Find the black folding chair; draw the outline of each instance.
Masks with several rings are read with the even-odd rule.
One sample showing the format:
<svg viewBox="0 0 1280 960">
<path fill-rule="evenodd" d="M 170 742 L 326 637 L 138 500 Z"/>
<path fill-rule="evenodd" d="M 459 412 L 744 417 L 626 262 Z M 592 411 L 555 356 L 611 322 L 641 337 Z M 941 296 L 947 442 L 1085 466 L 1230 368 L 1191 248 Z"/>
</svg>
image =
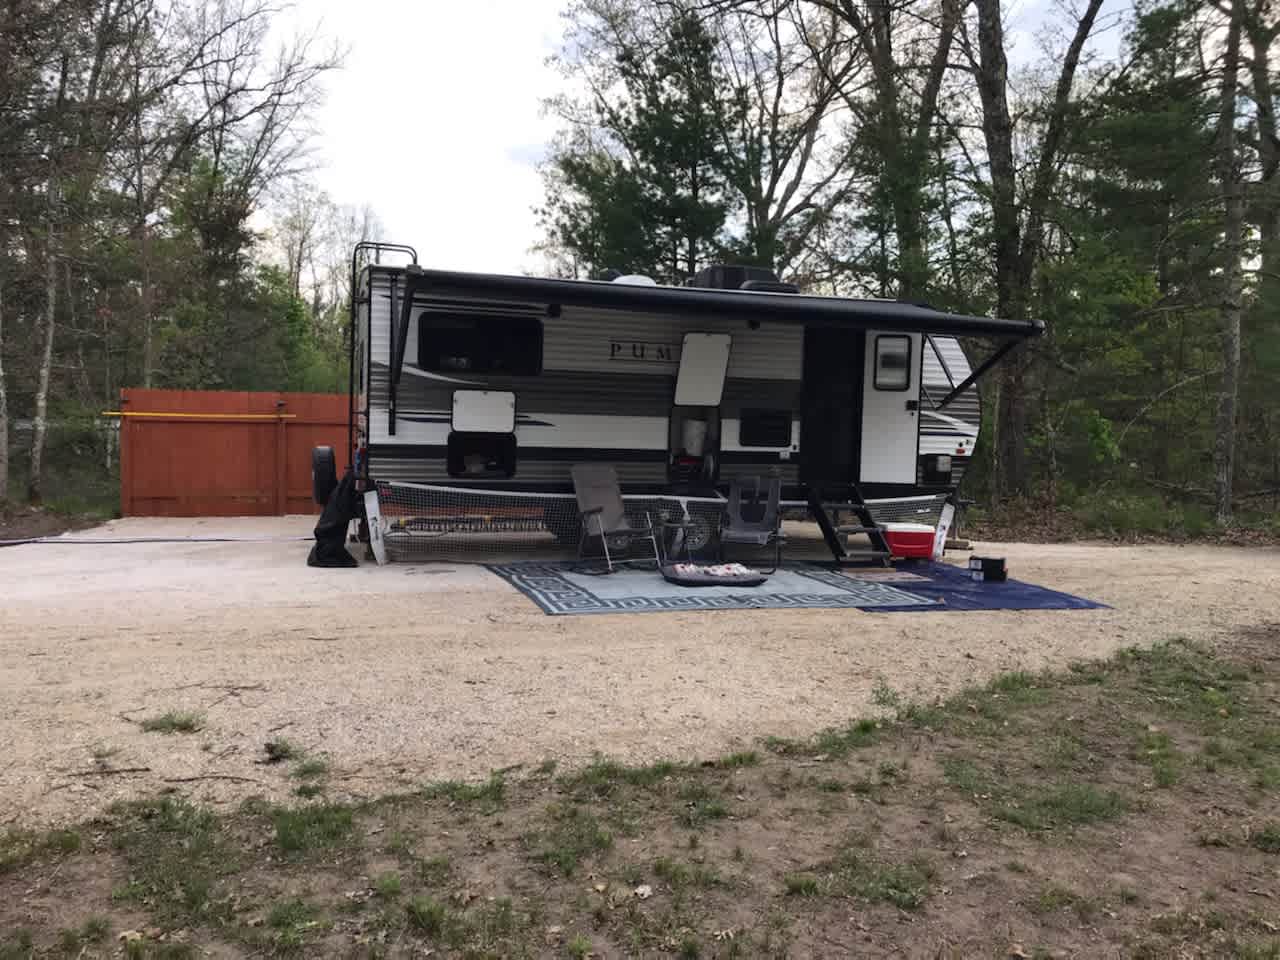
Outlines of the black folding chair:
<svg viewBox="0 0 1280 960">
<path fill-rule="evenodd" d="M 781 563 L 784 538 L 781 528 L 781 479 L 775 478 L 769 479 L 764 497 L 761 496 L 761 478 L 755 477 L 745 481 L 732 481 L 719 538 L 723 562 L 725 544 L 750 546 L 762 549 L 774 547 L 774 566 L 768 573 L 775 572 Z M 744 486 L 748 489 L 749 495 L 744 501 Z"/>
<path fill-rule="evenodd" d="M 613 573 L 616 565 L 631 563 L 649 563 L 650 557 L 617 560 L 613 554 L 628 551 L 635 540 L 648 540 L 653 550 L 652 562 L 660 568 L 662 561 L 657 529 L 646 513 L 646 525 L 634 524 L 626 514 L 615 469 L 612 465 L 600 463 L 574 464 L 571 472 L 582 523 L 578 549 L 578 561 L 601 558 L 586 556 L 585 547 L 589 538 L 599 538 L 607 573 Z"/>
</svg>

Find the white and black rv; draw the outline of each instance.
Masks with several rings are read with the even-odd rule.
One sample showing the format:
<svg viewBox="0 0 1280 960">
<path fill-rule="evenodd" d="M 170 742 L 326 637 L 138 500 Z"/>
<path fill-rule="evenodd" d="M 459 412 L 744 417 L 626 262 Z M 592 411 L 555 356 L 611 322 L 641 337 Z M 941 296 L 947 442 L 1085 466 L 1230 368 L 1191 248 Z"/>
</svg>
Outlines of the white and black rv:
<svg viewBox="0 0 1280 960">
<path fill-rule="evenodd" d="M 610 282 L 490 275 L 422 269 L 412 248 L 362 243 L 353 258 L 350 441 L 357 485 L 368 491 L 383 483 L 452 486 L 472 491 L 566 493 L 574 463 L 597 460 L 615 464 L 625 492 L 639 495 L 722 490 L 735 477 L 781 475 L 785 498 L 819 507 L 823 503 L 892 503 L 953 493 L 974 450 L 981 417 L 975 380 L 1015 345 L 1042 332 L 1038 323 L 961 316 L 910 303 L 803 295 L 753 267 L 711 267 L 683 287 L 660 286 L 644 278 L 624 277 Z M 999 345 L 975 371 L 969 363 L 959 337 L 995 338 Z M 406 264 L 358 263 L 397 252 L 412 260 Z"/>
</svg>

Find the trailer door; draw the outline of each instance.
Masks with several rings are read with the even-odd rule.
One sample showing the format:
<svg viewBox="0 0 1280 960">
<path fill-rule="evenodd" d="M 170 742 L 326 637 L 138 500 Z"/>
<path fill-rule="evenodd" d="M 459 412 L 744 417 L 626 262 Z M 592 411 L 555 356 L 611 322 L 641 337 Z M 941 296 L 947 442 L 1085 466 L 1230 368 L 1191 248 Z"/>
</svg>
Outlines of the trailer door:
<svg viewBox="0 0 1280 960">
<path fill-rule="evenodd" d="M 914 484 L 916 480 L 922 352 L 922 336 L 917 333 L 869 330 L 866 334 L 862 413 L 860 476 L 861 482 Z"/>
</svg>

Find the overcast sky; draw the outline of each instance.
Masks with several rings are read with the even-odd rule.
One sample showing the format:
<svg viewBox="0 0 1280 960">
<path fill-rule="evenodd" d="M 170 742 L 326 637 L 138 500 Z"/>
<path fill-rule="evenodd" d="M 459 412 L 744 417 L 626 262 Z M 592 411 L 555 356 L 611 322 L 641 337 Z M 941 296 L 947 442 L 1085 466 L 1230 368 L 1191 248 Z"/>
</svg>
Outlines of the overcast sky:
<svg viewBox="0 0 1280 960">
<path fill-rule="evenodd" d="M 327 99 L 318 116 L 319 143 L 317 181 L 337 203 L 372 207 L 386 228 L 384 240 L 415 245 L 424 266 L 503 273 L 540 272 L 541 258 L 529 250 L 540 238 L 532 208 L 542 200 L 542 186 L 536 167 L 557 125 L 542 114 L 541 100 L 561 90 L 562 78 L 545 61 L 556 49 L 564 30 L 560 14 L 568 0 L 296 0 L 292 26 L 318 29 L 347 48 L 345 67 L 327 78 Z M 1047 15 L 1059 0 L 1013 0 L 1005 8 L 1013 64 L 1035 57 Z M 1107 0 L 1107 11 L 1127 7 L 1127 0 Z"/>
</svg>

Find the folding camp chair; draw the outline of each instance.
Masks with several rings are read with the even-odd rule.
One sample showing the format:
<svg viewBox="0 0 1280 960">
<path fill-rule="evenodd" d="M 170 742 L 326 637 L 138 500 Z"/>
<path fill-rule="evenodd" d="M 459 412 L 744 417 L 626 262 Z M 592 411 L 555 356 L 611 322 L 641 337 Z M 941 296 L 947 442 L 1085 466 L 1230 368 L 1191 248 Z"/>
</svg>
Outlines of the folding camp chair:
<svg viewBox="0 0 1280 960">
<path fill-rule="evenodd" d="M 781 527 L 781 480 L 777 478 L 769 479 L 765 498 L 761 499 L 761 478 L 756 477 L 743 481 L 732 481 L 719 537 L 722 562 L 725 544 L 747 545 L 765 549 L 774 546 L 774 567 L 767 572 L 773 573 L 781 564 L 783 537 Z M 744 485 L 750 490 L 750 497 L 743 503 Z M 751 519 L 744 519 L 744 511 L 749 515 Z"/>
<path fill-rule="evenodd" d="M 616 565 L 627 563 L 650 562 L 648 557 L 631 560 L 616 560 L 612 554 L 627 551 L 634 540 L 648 540 L 653 549 L 652 563 L 660 567 L 662 563 L 657 528 L 647 513 L 645 526 L 633 523 L 626 514 L 615 469 L 612 465 L 600 463 L 574 464 L 571 473 L 582 523 L 578 547 L 578 559 L 600 559 L 596 557 L 587 558 L 584 548 L 589 537 L 599 537 L 607 571 L 612 574 Z M 610 540 L 615 546 L 611 551 Z"/>
</svg>

